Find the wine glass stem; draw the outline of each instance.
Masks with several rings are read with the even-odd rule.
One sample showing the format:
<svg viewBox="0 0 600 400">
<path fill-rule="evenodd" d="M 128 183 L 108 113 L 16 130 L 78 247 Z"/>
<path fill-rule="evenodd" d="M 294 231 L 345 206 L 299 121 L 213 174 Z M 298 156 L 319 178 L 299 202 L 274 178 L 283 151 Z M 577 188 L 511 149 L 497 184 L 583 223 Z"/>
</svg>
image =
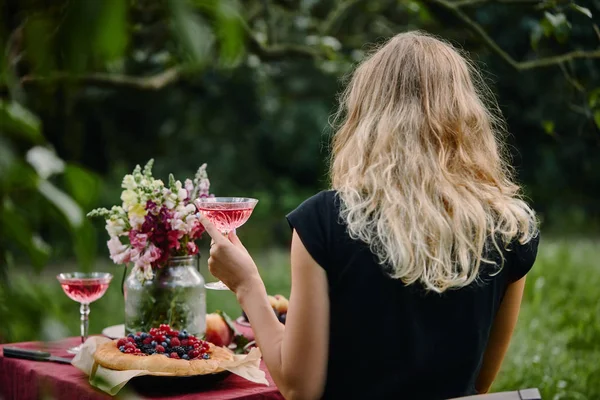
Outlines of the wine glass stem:
<svg viewBox="0 0 600 400">
<path fill-rule="evenodd" d="M 88 332 L 89 318 L 90 309 L 89 304 L 85 303 L 81 303 L 80 306 L 80 326 L 81 338 L 81 342 L 84 343 L 88 336 Z"/>
</svg>

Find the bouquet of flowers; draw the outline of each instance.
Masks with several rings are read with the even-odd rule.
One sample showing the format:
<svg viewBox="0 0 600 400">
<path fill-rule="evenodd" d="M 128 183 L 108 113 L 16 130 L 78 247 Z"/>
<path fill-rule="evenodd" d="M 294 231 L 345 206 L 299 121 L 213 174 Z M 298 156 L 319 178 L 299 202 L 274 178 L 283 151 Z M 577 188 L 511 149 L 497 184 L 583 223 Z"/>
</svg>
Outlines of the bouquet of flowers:
<svg viewBox="0 0 600 400">
<path fill-rule="evenodd" d="M 114 206 L 110 209 L 100 208 L 91 211 L 87 216 L 94 217 L 102 217 L 106 219 L 106 229 L 110 237 L 107 243 L 111 258 L 115 264 L 134 263 L 134 271 L 140 281 L 152 279 L 157 269 L 164 266 L 170 257 L 179 256 L 194 255 L 198 253 L 197 241 L 205 231 L 197 216 L 193 200 L 199 197 L 213 197 L 209 193 L 210 184 L 206 170 L 206 163 L 199 168 L 193 180 L 187 179 L 183 184 L 170 173 L 168 187 L 160 180 L 152 176 L 153 159 L 150 159 L 143 169 L 138 164 L 132 173 L 125 176 L 122 182 L 121 206 Z"/>
</svg>

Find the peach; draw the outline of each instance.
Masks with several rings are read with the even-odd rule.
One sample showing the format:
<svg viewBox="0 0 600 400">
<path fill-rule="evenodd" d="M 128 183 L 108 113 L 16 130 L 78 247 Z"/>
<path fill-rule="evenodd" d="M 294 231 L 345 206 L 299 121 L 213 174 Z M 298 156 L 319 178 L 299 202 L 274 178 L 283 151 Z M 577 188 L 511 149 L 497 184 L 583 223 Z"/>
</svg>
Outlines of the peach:
<svg viewBox="0 0 600 400">
<path fill-rule="evenodd" d="M 289 302 L 287 298 L 279 294 L 274 296 L 275 300 L 276 298 L 276 303 L 274 307 L 280 315 L 282 314 L 286 314 L 288 309 Z"/>
<path fill-rule="evenodd" d="M 233 338 L 233 333 L 231 329 L 223 318 L 218 314 L 216 313 L 206 314 L 206 336 L 205 340 L 212 343 L 217 346 L 228 346 L 232 342 Z"/>
</svg>

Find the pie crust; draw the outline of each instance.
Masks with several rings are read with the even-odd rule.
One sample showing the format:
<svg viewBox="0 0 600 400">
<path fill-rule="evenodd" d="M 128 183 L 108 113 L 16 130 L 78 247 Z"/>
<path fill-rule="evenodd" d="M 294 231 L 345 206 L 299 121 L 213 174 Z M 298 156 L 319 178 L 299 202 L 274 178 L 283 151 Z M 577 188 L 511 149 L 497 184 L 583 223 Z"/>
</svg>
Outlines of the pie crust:
<svg viewBox="0 0 600 400">
<path fill-rule="evenodd" d="M 191 360 L 175 359 L 169 358 L 164 355 L 156 354 L 144 356 L 122 353 L 117 347 L 117 340 L 113 340 L 99 345 L 94 354 L 94 358 L 97 363 L 102 366 L 114 370 L 146 370 L 155 375 L 174 376 L 184 376 L 203 375 L 217 373 L 225 370 L 220 365 L 224 362 L 234 360 L 233 354 L 228 350 L 209 343 L 209 349 L 210 359 L 195 359 Z"/>
</svg>

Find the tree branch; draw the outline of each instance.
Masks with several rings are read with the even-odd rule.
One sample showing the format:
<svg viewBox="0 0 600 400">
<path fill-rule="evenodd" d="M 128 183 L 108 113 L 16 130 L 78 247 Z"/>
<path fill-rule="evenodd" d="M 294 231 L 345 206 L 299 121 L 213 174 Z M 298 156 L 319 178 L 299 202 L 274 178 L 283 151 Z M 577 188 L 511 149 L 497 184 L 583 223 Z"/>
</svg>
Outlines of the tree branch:
<svg viewBox="0 0 600 400">
<path fill-rule="evenodd" d="M 530 5 L 539 4 L 543 3 L 539 0 L 457 0 L 451 2 L 452 6 L 457 7 L 465 7 L 488 3 L 512 4 L 515 5 Z"/>
<path fill-rule="evenodd" d="M 172 67 L 158 74 L 144 77 L 131 76 L 105 73 L 93 73 L 82 75 L 72 75 L 66 72 L 60 72 L 45 77 L 39 76 L 25 76 L 21 78 L 21 83 L 25 84 L 32 83 L 45 83 L 66 82 L 83 83 L 98 86 L 113 87 L 117 86 L 143 90 L 159 90 L 178 81 L 184 75 L 188 74 L 193 70 L 185 70 L 181 67 Z"/>
<path fill-rule="evenodd" d="M 426 0 L 444 8 L 453 14 L 479 36 L 488 47 L 514 68 L 520 71 L 559 65 L 560 64 L 577 59 L 583 59 L 600 58 L 600 50 L 587 51 L 579 50 L 572 51 L 564 54 L 549 57 L 526 61 L 517 61 L 498 45 L 483 28 L 482 26 L 472 19 L 457 6 L 457 2 L 451 2 L 447 0 Z"/>
<path fill-rule="evenodd" d="M 302 58 L 314 58 L 323 55 L 319 49 L 315 47 L 305 45 L 289 43 L 290 44 L 281 44 L 266 46 L 259 42 L 251 32 L 248 32 L 248 49 L 264 60 L 271 61 L 276 61 L 291 57 Z"/>
<path fill-rule="evenodd" d="M 339 2 L 327 16 L 320 29 L 320 33 L 323 35 L 333 35 L 333 30 L 338 22 L 343 17 L 347 10 L 362 0 L 347 0 L 345 1 Z"/>
</svg>

